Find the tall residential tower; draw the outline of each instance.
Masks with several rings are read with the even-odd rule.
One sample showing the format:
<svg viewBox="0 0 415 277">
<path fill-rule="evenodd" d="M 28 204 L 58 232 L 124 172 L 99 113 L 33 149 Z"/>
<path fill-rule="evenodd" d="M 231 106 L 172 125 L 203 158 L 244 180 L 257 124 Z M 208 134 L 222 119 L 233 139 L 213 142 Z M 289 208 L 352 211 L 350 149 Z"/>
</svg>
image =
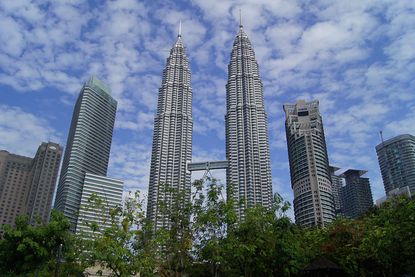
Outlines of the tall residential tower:
<svg viewBox="0 0 415 277">
<path fill-rule="evenodd" d="M 319 110 L 319 101 L 306 102 L 301 100 L 293 104 L 288 104 L 284 105 L 286 120 L 285 124 L 289 158 L 292 190 L 294 190 L 294 210 L 296 222 L 306 227 L 317 226 L 324 227 L 335 218 L 335 207 L 332 190 L 332 186 L 326 144 L 322 120 Z"/>
<path fill-rule="evenodd" d="M 227 176 L 228 198 L 235 201 L 235 207 L 239 218 L 243 220 L 245 209 L 259 204 L 270 209 L 272 198 L 272 185 L 267 117 L 264 106 L 263 86 L 259 73 L 259 69 L 251 43 L 241 24 L 240 29 L 234 41 L 228 68 L 228 78 L 226 89 L 227 112 L 225 116 L 226 134 L 226 157 L 228 161 Z"/>
<path fill-rule="evenodd" d="M 366 213 L 369 209 L 373 207 L 373 200 L 370 185 L 369 179 L 361 176 L 368 172 L 364 170 L 349 169 L 339 176 L 345 179 L 345 186 L 342 186 L 340 191 L 342 207 L 342 214 L 347 217 L 356 218 Z"/>
<path fill-rule="evenodd" d="M 382 142 L 376 146 L 376 150 L 383 181 L 386 194 L 387 194 L 396 189 L 401 189 L 407 186 L 412 194 L 415 194 L 415 136 L 407 134 L 403 134 Z"/>
<path fill-rule="evenodd" d="M 185 194 L 185 201 L 190 201 L 191 176 L 186 167 L 187 162 L 191 161 L 192 155 L 192 131 L 193 127 L 192 112 L 192 99 L 191 76 L 188 58 L 186 55 L 180 32 L 167 60 L 163 75 L 161 86 L 159 90 L 157 112 L 155 116 L 152 149 L 147 212 L 147 216 L 153 223 L 155 229 L 165 228 L 169 228 L 170 224 L 170 220 L 161 208 L 161 203 L 168 208 L 173 206 L 174 197 L 173 193 L 177 192 Z M 166 187 L 173 188 L 173 190 L 165 190 Z"/>
<path fill-rule="evenodd" d="M 61 211 L 69 218 L 71 225 L 71 229 L 75 232 L 78 220 L 78 214 L 81 202 L 81 197 L 83 192 L 85 175 L 87 173 L 106 176 L 107 171 L 117 104 L 110 94 L 110 89 L 95 77 L 91 77 L 83 86 L 76 102 L 69 132 L 55 203 L 55 208 Z"/>
</svg>

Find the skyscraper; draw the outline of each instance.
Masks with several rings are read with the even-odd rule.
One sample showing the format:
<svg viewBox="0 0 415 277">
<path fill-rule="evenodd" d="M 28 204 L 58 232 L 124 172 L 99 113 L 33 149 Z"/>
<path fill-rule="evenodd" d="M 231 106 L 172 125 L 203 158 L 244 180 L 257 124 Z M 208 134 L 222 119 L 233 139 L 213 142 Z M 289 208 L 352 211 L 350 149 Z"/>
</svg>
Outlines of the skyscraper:
<svg viewBox="0 0 415 277">
<path fill-rule="evenodd" d="M 272 198 L 272 185 L 267 115 L 264 106 L 263 86 L 259 73 L 259 67 L 251 43 L 241 24 L 240 29 L 234 41 L 228 68 L 228 79 L 226 87 L 227 112 L 225 116 L 226 136 L 226 157 L 228 161 L 228 166 L 226 174 L 229 198 L 235 201 L 235 208 L 240 219 L 244 218 L 245 209 L 259 204 L 270 209 Z"/>
<path fill-rule="evenodd" d="M 34 158 L 25 157 L 13 154 L 3 150 L 0 151 L 0 224 L 7 224 L 14 225 L 16 216 L 26 214 L 28 215 L 31 223 L 35 225 L 38 220 L 42 222 L 48 222 L 49 219 L 53 196 L 62 153 L 62 149 L 58 144 L 51 142 L 43 142 L 39 147 Z"/>
<path fill-rule="evenodd" d="M 1 149 L 0 154 L 0 225 L 7 224 L 14 226 L 16 217 L 26 213 L 26 209 L 25 204 L 29 189 L 28 184 L 30 181 L 30 176 L 32 160 L 31 158 L 13 154 Z"/>
<path fill-rule="evenodd" d="M 370 185 L 369 178 L 360 177 L 368 171 L 362 170 L 350 169 L 339 175 L 345 179 L 345 186 L 341 187 L 341 192 L 342 214 L 348 217 L 356 218 L 362 215 L 368 211 L 373 205 L 373 200 Z"/>
<path fill-rule="evenodd" d="M 163 188 L 167 186 L 174 189 L 174 192 L 185 193 L 185 201 L 190 201 L 191 176 L 186 167 L 187 162 L 192 160 L 192 131 L 193 127 L 192 112 L 192 99 L 191 76 L 188 58 L 186 55 L 180 32 L 167 60 L 163 75 L 161 86 L 159 90 L 157 112 L 155 116 L 152 149 L 147 212 L 147 216 L 153 223 L 155 229 L 165 228 L 169 228 L 170 224 L 169 218 L 160 208 L 160 203 L 164 203 L 167 208 L 172 206 L 175 197 L 171 190 L 167 191 Z"/>
<path fill-rule="evenodd" d="M 411 194 L 415 194 L 415 137 L 408 134 L 400 135 L 385 141 L 376 146 L 376 150 L 386 194 L 388 194 L 393 190 L 399 188 L 409 187 Z"/>
<path fill-rule="evenodd" d="M 39 147 L 32 163 L 31 170 L 31 176 L 28 195 L 26 201 L 26 208 L 32 224 L 39 218 L 44 222 L 48 222 L 49 220 L 53 197 L 55 190 L 59 167 L 62 154 L 62 147 L 58 144 L 51 142 L 43 142 Z"/>
<path fill-rule="evenodd" d="M 332 184 L 332 190 L 335 208 L 336 215 L 341 214 L 341 194 L 340 196 L 342 185 L 343 187 L 343 178 L 336 174 L 334 173 L 340 169 L 340 168 L 334 166 L 330 166 L 329 165 Z"/>
<path fill-rule="evenodd" d="M 68 137 L 55 204 L 55 208 L 61 211 L 69 218 L 71 225 L 71 229 L 75 232 L 77 223 L 85 175 L 87 173 L 105 176 L 107 172 L 108 163 L 112 139 L 117 103 L 110 95 L 110 89 L 95 77 L 91 77 L 84 85 L 81 90 L 75 105 Z"/>
<path fill-rule="evenodd" d="M 285 123 L 290 167 L 291 183 L 294 193 L 294 209 L 296 222 L 306 227 L 317 226 L 325 226 L 333 220 L 335 216 L 335 210 L 326 144 L 323 126 L 322 118 L 319 111 L 319 103 L 317 100 L 309 102 L 300 100 L 293 104 L 286 104 L 283 106 L 286 117 Z"/>
</svg>

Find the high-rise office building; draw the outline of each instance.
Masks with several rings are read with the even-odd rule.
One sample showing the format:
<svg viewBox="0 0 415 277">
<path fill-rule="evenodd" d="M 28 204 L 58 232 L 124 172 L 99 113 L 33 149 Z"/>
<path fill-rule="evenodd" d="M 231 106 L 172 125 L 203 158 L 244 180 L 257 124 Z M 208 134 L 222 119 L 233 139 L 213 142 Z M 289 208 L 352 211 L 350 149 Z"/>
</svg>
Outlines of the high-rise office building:
<svg viewBox="0 0 415 277">
<path fill-rule="evenodd" d="M 107 228 L 111 227 L 111 219 L 109 215 L 110 210 L 120 206 L 122 200 L 123 186 L 123 181 L 103 176 L 86 173 L 85 175 L 81 199 L 81 204 L 79 210 L 78 223 L 76 227 L 76 233 L 84 232 L 85 234 L 102 233 Z M 100 203 L 96 206 L 89 201 L 93 195 L 99 197 L 99 201 L 95 202 L 95 204 Z M 91 224 L 95 224 L 96 230 L 90 227 Z M 116 217 L 114 221 L 118 221 Z"/>
<path fill-rule="evenodd" d="M 259 67 L 250 41 L 241 24 L 240 29 L 234 41 L 228 68 L 228 80 L 226 86 L 226 93 L 227 111 L 225 116 L 226 136 L 226 157 L 228 161 L 227 176 L 228 198 L 233 200 L 239 218 L 243 220 L 245 209 L 259 204 L 270 209 L 272 198 L 272 185 L 267 117 L 264 105 L 263 85 L 259 73 Z"/>
<path fill-rule="evenodd" d="M 415 194 L 415 136 L 404 134 L 405 135 L 400 135 L 385 141 L 376 146 L 376 150 L 386 194 L 388 194 L 393 190 L 408 186 L 412 195 Z"/>
<path fill-rule="evenodd" d="M 333 220 L 335 216 L 335 210 L 327 151 L 322 119 L 319 110 L 319 103 L 317 100 L 309 102 L 301 100 L 293 104 L 285 104 L 284 107 L 286 118 L 285 124 L 290 168 L 291 182 L 292 188 L 294 192 L 294 210 L 296 222 L 306 227 L 317 226 L 325 226 Z"/>
<path fill-rule="evenodd" d="M 39 147 L 34 158 L 25 157 L 13 154 L 3 150 L 0 151 L 0 224 L 8 224 L 14 226 L 16 215 L 28 214 L 31 224 L 36 224 L 38 221 L 43 222 L 48 222 L 51 208 L 53 195 L 56 185 L 56 181 L 61 158 L 62 150 L 58 144 L 50 142 L 43 142 Z"/>
<path fill-rule="evenodd" d="M 161 202 L 167 208 L 171 207 L 175 199 L 174 194 L 176 192 L 185 194 L 185 202 L 190 200 L 191 176 L 186 167 L 187 162 L 192 160 L 192 131 L 193 127 L 192 112 L 192 99 L 191 76 L 188 58 L 187 57 L 180 32 L 167 60 L 163 75 L 161 86 L 159 90 L 157 112 L 155 116 L 152 149 L 151 164 L 149 182 L 147 216 L 153 223 L 155 229 L 166 228 L 170 228 L 170 220 L 160 207 Z M 165 185 L 174 190 L 165 190 Z"/>
<path fill-rule="evenodd" d="M 26 213 L 26 209 L 25 204 L 29 189 L 28 185 L 30 178 L 32 160 L 31 158 L 12 154 L 2 149 L 0 152 L 0 225 L 7 224 L 14 226 L 16 217 Z"/>
<path fill-rule="evenodd" d="M 350 169 L 339 175 L 345 179 L 345 186 L 341 187 L 342 209 L 342 214 L 347 217 L 356 218 L 362 215 L 368 211 L 373 205 L 373 200 L 370 185 L 369 178 L 360 177 L 368 171 L 362 170 Z"/>
<path fill-rule="evenodd" d="M 75 231 L 77 225 L 78 215 L 84 183 L 85 174 L 89 173 L 104 176 L 106 177 L 117 105 L 117 102 L 110 96 L 110 89 L 95 77 L 91 77 L 84 85 L 81 90 L 75 105 L 67 142 L 55 203 L 55 208 L 63 212 L 69 218 L 71 225 L 71 230 Z"/>
<path fill-rule="evenodd" d="M 31 174 L 31 178 L 29 186 L 29 191 L 26 202 L 27 212 L 30 218 L 31 223 L 34 224 L 39 218 L 43 222 L 48 222 L 49 220 L 53 197 L 55 190 L 59 167 L 62 154 L 62 147 L 58 144 L 50 142 L 43 142 L 38 149 L 32 164 Z"/>
<path fill-rule="evenodd" d="M 341 193 L 341 188 L 343 185 L 343 178 L 336 174 L 335 172 L 339 170 L 340 168 L 333 166 L 329 166 L 332 184 L 332 191 L 335 208 L 336 215 L 342 214 L 341 213 L 341 198 L 340 191 Z"/>
</svg>

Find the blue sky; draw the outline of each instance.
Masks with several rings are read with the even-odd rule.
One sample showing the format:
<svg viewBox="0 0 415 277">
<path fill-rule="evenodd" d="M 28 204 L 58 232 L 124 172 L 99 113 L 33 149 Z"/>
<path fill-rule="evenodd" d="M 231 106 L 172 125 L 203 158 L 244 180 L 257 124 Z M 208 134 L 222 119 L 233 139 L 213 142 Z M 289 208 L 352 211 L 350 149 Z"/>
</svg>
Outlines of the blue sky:
<svg viewBox="0 0 415 277">
<path fill-rule="evenodd" d="M 234 37 L 238 30 L 240 8 L 244 27 L 254 47 L 264 85 L 265 103 L 269 119 L 273 188 L 286 199 L 292 201 L 282 104 L 302 99 L 319 99 L 323 118 L 330 162 L 344 170 L 350 168 L 367 169 L 375 200 L 385 194 L 374 148 L 380 141 L 378 131 L 383 130 L 385 139 L 403 133 L 415 133 L 415 0 L 371 1 L 310 1 L 280 0 L 233 1 L 217 0 L 169 1 L 139 1 L 129 0 L 107 1 L 45 1 L 15 0 L 0 2 L 0 148 L 19 154 L 33 156 L 41 141 L 50 140 L 65 144 L 74 103 L 83 83 L 93 74 L 109 85 L 119 103 L 108 175 L 125 180 L 125 190 L 147 190 L 153 122 L 161 76 L 169 50 L 174 43 L 181 19 L 183 38 L 191 64 L 192 75 L 194 132 L 193 161 L 225 159 L 224 125 L 227 66 Z M 213 172 L 214 177 L 224 179 L 224 171 Z"/>
</svg>

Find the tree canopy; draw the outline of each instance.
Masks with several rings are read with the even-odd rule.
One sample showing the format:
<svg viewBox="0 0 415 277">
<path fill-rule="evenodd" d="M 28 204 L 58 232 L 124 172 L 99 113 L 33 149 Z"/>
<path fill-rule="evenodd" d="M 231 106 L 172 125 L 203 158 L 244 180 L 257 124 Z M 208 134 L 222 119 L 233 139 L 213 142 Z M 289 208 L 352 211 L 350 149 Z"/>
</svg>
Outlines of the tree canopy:
<svg viewBox="0 0 415 277">
<path fill-rule="evenodd" d="M 98 265 L 110 271 L 113 276 L 212 276 L 302 276 L 304 268 L 319 257 L 327 259 L 351 276 L 401 276 L 415 274 L 415 200 L 403 197 L 396 197 L 358 219 L 339 218 L 326 228 L 303 228 L 293 223 L 285 213 L 291 206 L 276 193 L 272 208 L 268 209 L 258 206 L 247 209 L 244 221 L 238 222 L 234 209 L 235 203 L 226 200 L 224 188 L 217 180 L 208 178 L 194 182 L 190 203 L 186 203 L 184 193 L 174 192 L 173 206 L 164 211 L 170 223 L 170 228 L 156 231 L 146 219 L 143 207 L 143 200 L 137 192 L 126 199 L 124 206 L 106 210 L 111 226 L 101 231 L 90 224 L 93 236 L 69 233 L 69 221 L 60 212 L 52 211 L 50 223 L 32 227 L 26 216 L 18 217 L 15 229 L 8 226 L 3 227 L 0 243 L 0 272 L 5 276 L 58 276 L 82 276 L 86 267 Z M 101 202 L 96 198 L 89 202 L 97 208 Z"/>
</svg>

